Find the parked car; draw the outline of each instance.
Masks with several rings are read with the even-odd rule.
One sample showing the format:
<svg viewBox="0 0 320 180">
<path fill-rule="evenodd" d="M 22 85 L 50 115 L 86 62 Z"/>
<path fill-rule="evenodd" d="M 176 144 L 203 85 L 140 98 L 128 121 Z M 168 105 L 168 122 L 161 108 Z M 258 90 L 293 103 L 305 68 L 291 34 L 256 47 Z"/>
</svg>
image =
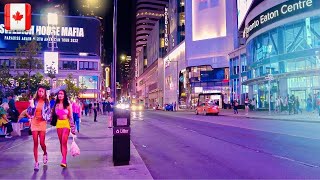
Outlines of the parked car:
<svg viewBox="0 0 320 180">
<path fill-rule="evenodd" d="M 173 105 L 171 104 L 165 104 L 165 106 L 164 110 L 167 111 L 173 111 Z"/>
<path fill-rule="evenodd" d="M 210 114 L 218 115 L 219 113 L 219 106 L 212 102 L 208 102 L 204 103 L 201 103 L 200 105 L 200 102 L 196 108 L 196 112 L 195 110 L 196 115 L 201 114 L 205 115 Z"/>
</svg>

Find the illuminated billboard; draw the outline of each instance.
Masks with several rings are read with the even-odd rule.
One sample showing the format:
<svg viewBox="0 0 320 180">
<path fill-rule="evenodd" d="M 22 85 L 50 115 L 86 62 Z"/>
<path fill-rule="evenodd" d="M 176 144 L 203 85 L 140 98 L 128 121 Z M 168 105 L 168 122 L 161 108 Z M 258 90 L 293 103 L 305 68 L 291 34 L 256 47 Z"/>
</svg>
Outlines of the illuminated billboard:
<svg viewBox="0 0 320 180">
<path fill-rule="evenodd" d="M 244 20 L 245 17 L 253 1 L 254 0 L 237 0 L 237 7 L 238 23 L 238 27 L 239 29 L 241 25 Z"/>
<path fill-rule="evenodd" d="M 79 84 L 85 86 L 87 90 L 88 89 L 98 89 L 98 76 L 79 76 Z"/>
<path fill-rule="evenodd" d="M 57 27 L 52 27 L 48 26 L 47 21 L 47 15 L 32 14 L 32 25 L 29 31 L 17 31 L 17 32 L 5 30 L 4 23 L 4 14 L 0 11 L 0 51 L 13 51 L 17 48 L 19 43 L 23 44 L 27 41 L 34 39 L 41 44 L 42 51 L 49 51 L 52 49 L 48 45 L 48 41 L 50 41 L 49 35 L 53 33 L 55 34 L 59 52 L 77 54 L 83 52 L 95 55 L 100 55 L 100 22 L 98 19 L 90 17 L 66 16 L 58 16 L 59 21 Z"/>
<path fill-rule="evenodd" d="M 59 59 L 58 56 L 58 52 L 44 52 L 44 71 L 47 75 L 49 73 L 52 74 L 50 73 L 58 74 L 58 63 Z"/>
<path fill-rule="evenodd" d="M 225 37 L 227 33 L 226 30 L 226 0 L 192 0 L 192 40 L 195 41 L 203 40 L 221 37 Z"/>
</svg>

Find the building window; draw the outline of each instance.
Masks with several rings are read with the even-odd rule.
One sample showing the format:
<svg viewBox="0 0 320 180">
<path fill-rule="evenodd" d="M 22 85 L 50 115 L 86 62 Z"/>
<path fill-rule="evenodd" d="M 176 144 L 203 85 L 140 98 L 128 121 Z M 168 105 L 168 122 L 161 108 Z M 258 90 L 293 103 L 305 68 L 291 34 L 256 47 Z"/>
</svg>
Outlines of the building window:
<svg viewBox="0 0 320 180">
<path fill-rule="evenodd" d="M 4 66 L 10 68 L 14 68 L 13 64 L 14 63 L 7 59 L 0 59 L 0 68 L 3 68 Z"/>
<path fill-rule="evenodd" d="M 98 70 L 98 64 L 97 62 L 85 61 L 80 61 L 79 64 L 79 70 Z"/>
<path fill-rule="evenodd" d="M 59 69 L 62 70 L 77 70 L 77 61 L 60 61 L 59 64 Z"/>
</svg>

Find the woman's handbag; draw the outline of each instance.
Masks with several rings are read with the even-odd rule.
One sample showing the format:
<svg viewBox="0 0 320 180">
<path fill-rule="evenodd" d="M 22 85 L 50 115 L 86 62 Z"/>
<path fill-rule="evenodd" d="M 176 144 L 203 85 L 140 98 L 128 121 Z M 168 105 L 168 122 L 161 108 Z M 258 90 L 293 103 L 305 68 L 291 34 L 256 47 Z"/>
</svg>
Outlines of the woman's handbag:
<svg viewBox="0 0 320 180">
<path fill-rule="evenodd" d="M 57 118 L 58 118 L 56 114 L 57 113 L 53 113 L 52 118 L 50 123 L 51 124 L 49 125 L 56 126 L 57 122 Z"/>
</svg>

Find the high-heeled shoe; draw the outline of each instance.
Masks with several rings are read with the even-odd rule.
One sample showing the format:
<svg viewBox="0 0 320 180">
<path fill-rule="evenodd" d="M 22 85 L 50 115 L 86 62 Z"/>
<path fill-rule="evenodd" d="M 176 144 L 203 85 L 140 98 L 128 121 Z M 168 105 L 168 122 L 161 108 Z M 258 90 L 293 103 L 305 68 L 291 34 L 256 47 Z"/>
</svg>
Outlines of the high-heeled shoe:
<svg viewBox="0 0 320 180">
<path fill-rule="evenodd" d="M 68 167 L 66 166 L 68 165 L 64 162 L 61 162 L 60 166 L 64 168 Z"/>
</svg>

